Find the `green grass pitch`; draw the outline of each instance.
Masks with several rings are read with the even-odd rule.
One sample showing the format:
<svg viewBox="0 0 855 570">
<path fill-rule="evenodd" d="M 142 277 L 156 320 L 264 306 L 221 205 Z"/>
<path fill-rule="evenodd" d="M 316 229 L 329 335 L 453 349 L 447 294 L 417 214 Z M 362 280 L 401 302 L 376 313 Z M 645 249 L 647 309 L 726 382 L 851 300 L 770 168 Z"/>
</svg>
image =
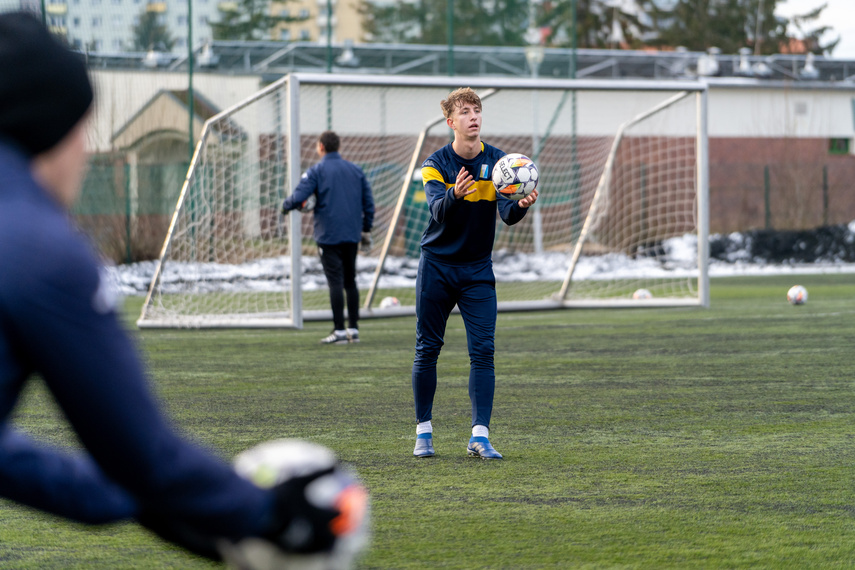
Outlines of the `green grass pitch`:
<svg viewBox="0 0 855 570">
<path fill-rule="evenodd" d="M 468 359 L 462 320 L 452 315 L 439 365 L 439 386 L 434 408 L 436 458 L 417 460 L 411 456 L 415 436 L 410 375 L 414 342 L 414 318 L 364 320 L 359 345 L 320 346 L 317 341 L 329 331 L 329 323 L 308 323 L 304 330 L 135 331 L 157 393 L 184 434 L 228 457 L 263 440 L 282 437 L 308 438 L 328 446 L 356 468 L 370 487 L 373 503 L 373 543 L 358 567 L 375 569 L 718 568 L 845 568 L 855 561 L 855 275 L 713 279 L 711 309 L 576 310 L 499 315 L 496 343 L 497 386 L 491 440 L 506 460 L 492 463 L 466 457 L 470 412 L 467 391 Z M 0 503 L 0 568 L 207 568 L 215 566 L 168 545 L 131 523 L 92 528 L 59 520 L 4 501 Z M 15 424 L 52 443 L 74 444 L 74 437 L 38 382 L 31 383 L 16 413 Z M 792 307 L 784 300 L 787 289 L 796 282 L 807 286 L 811 298 L 806 306 Z M 139 300 L 130 299 L 128 322 L 137 314 Z"/>
</svg>

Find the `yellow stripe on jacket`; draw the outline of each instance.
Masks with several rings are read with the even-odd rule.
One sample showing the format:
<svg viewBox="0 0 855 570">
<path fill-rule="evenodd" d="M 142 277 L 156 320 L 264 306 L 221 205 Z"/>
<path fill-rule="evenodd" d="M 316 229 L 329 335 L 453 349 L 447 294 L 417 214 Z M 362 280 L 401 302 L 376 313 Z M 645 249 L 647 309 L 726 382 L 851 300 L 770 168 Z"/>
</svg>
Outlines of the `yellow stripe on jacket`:
<svg viewBox="0 0 855 570">
<path fill-rule="evenodd" d="M 475 192 L 464 197 L 465 201 L 475 202 L 484 200 L 489 201 L 496 201 L 496 193 L 492 181 L 488 180 L 477 180 L 474 185 Z M 447 190 L 456 184 L 446 182 L 439 171 L 435 168 L 431 167 L 424 167 L 422 171 L 423 184 L 426 186 L 429 181 L 438 181 L 444 184 Z"/>
</svg>

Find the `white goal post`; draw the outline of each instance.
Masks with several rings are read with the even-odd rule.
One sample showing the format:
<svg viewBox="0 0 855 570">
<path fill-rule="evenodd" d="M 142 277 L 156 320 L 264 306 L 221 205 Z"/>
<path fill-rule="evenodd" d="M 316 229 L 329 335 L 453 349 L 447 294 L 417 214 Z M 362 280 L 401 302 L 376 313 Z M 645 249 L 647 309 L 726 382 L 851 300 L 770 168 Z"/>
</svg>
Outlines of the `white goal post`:
<svg viewBox="0 0 855 570">
<path fill-rule="evenodd" d="M 320 132 L 330 129 L 340 134 L 342 155 L 363 168 L 373 189 L 376 208 L 373 251 L 358 257 L 358 282 L 363 302 L 361 317 L 413 314 L 420 238 L 430 216 L 421 183 L 420 162 L 451 139 L 438 103 L 452 90 L 467 85 L 480 94 L 484 103 L 482 140 L 507 152 L 520 152 L 533 158 L 540 169 L 539 200 L 522 222 L 508 228 L 498 218 L 493 258 L 500 311 L 581 307 L 708 306 L 708 204 L 707 93 L 705 83 L 690 81 L 553 80 L 474 77 L 408 77 L 298 73 L 287 76 L 207 121 L 186 177 L 138 323 L 141 327 L 301 327 L 304 320 L 331 319 L 328 293 L 312 236 L 312 215 L 292 212 L 284 218 L 278 210 L 305 170 L 317 161 L 313 148 Z M 651 292 L 648 299 L 632 298 L 639 288 Z M 399 301 L 389 309 L 382 301 L 389 296 Z"/>
</svg>

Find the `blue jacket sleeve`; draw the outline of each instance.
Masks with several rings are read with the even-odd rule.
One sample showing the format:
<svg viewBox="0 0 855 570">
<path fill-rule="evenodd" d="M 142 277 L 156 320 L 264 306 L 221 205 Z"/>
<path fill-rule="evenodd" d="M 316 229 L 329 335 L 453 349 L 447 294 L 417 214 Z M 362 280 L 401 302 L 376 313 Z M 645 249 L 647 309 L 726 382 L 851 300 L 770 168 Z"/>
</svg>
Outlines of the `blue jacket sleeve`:
<svg viewBox="0 0 855 570">
<path fill-rule="evenodd" d="M 456 206 L 458 202 L 463 202 L 454 196 L 454 187 L 446 188 L 444 184 L 437 180 L 428 180 L 424 186 L 427 200 L 432 217 L 436 222 L 440 224 L 444 223 L 447 213 Z"/>
<path fill-rule="evenodd" d="M 497 196 L 497 203 L 499 214 L 504 223 L 509 226 L 516 224 L 524 218 L 529 208 L 520 207 L 516 201 L 503 196 Z"/>
<path fill-rule="evenodd" d="M 84 454 L 67 453 L 35 442 L 7 427 L 3 427 L 0 433 L 0 487 L 3 495 L 26 505 L 81 522 L 93 524 L 106 523 L 135 516 L 138 511 L 137 503 L 131 495 L 106 476 L 90 457 Z"/>
<path fill-rule="evenodd" d="M 35 446 L 5 430 L 0 468 L 1 492 L 10 498 L 84 522 L 102 522 L 146 514 L 149 518 L 175 521 L 216 536 L 240 537 L 255 534 L 268 522 L 273 506 L 273 496 L 239 477 L 227 463 L 181 438 L 165 419 L 149 387 L 135 349 L 110 304 L 94 258 L 79 238 L 43 229 L 36 239 L 31 231 L 21 247 L 40 262 L 15 264 L 20 268 L 13 279 L 0 279 L 0 314 L 6 335 L 12 338 L 20 359 L 42 378 L 90 456 L 74 456 Z"/>
<path fill-rule="evenodd" d="M 318 177 L 320 174 L 320 169 L 313 165 L 301 178 L 300 182 L 289 197 L 284 200 L 282 211 L 287 212 L 299 208 L 309 197 L 313 193 L 318 189 L 319 185 Z"/>
</svg>

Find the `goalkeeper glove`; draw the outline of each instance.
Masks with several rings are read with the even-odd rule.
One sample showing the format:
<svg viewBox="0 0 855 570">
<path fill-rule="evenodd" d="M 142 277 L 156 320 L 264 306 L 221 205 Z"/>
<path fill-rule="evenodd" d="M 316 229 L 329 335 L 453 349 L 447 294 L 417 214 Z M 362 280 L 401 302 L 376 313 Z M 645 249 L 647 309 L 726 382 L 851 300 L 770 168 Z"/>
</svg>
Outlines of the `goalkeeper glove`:
<svg viewBox="0 0 855 570">
<path fill-rule="evenodd" d="M 330 523 L 341 513 L 335 509 L 315 506 L 308 499 L 306 495 L 307 486 L 317 479 L 333 472 L 334 466 L 303 476 L 295 477 L 285 481 L 272 489 L 275 495 L 275 522 L 267 537 L 281 547 L 284 551 L 303 554 L 330 551 L 337 540 Z"/>
<path fill-rule="evenodd" d="M 364 231 L 361 235 L 360 245 L 360 249 L 363 254 L 369 254 L 373 247 L 373 240 L 370 231 Z"/>
</svg>

